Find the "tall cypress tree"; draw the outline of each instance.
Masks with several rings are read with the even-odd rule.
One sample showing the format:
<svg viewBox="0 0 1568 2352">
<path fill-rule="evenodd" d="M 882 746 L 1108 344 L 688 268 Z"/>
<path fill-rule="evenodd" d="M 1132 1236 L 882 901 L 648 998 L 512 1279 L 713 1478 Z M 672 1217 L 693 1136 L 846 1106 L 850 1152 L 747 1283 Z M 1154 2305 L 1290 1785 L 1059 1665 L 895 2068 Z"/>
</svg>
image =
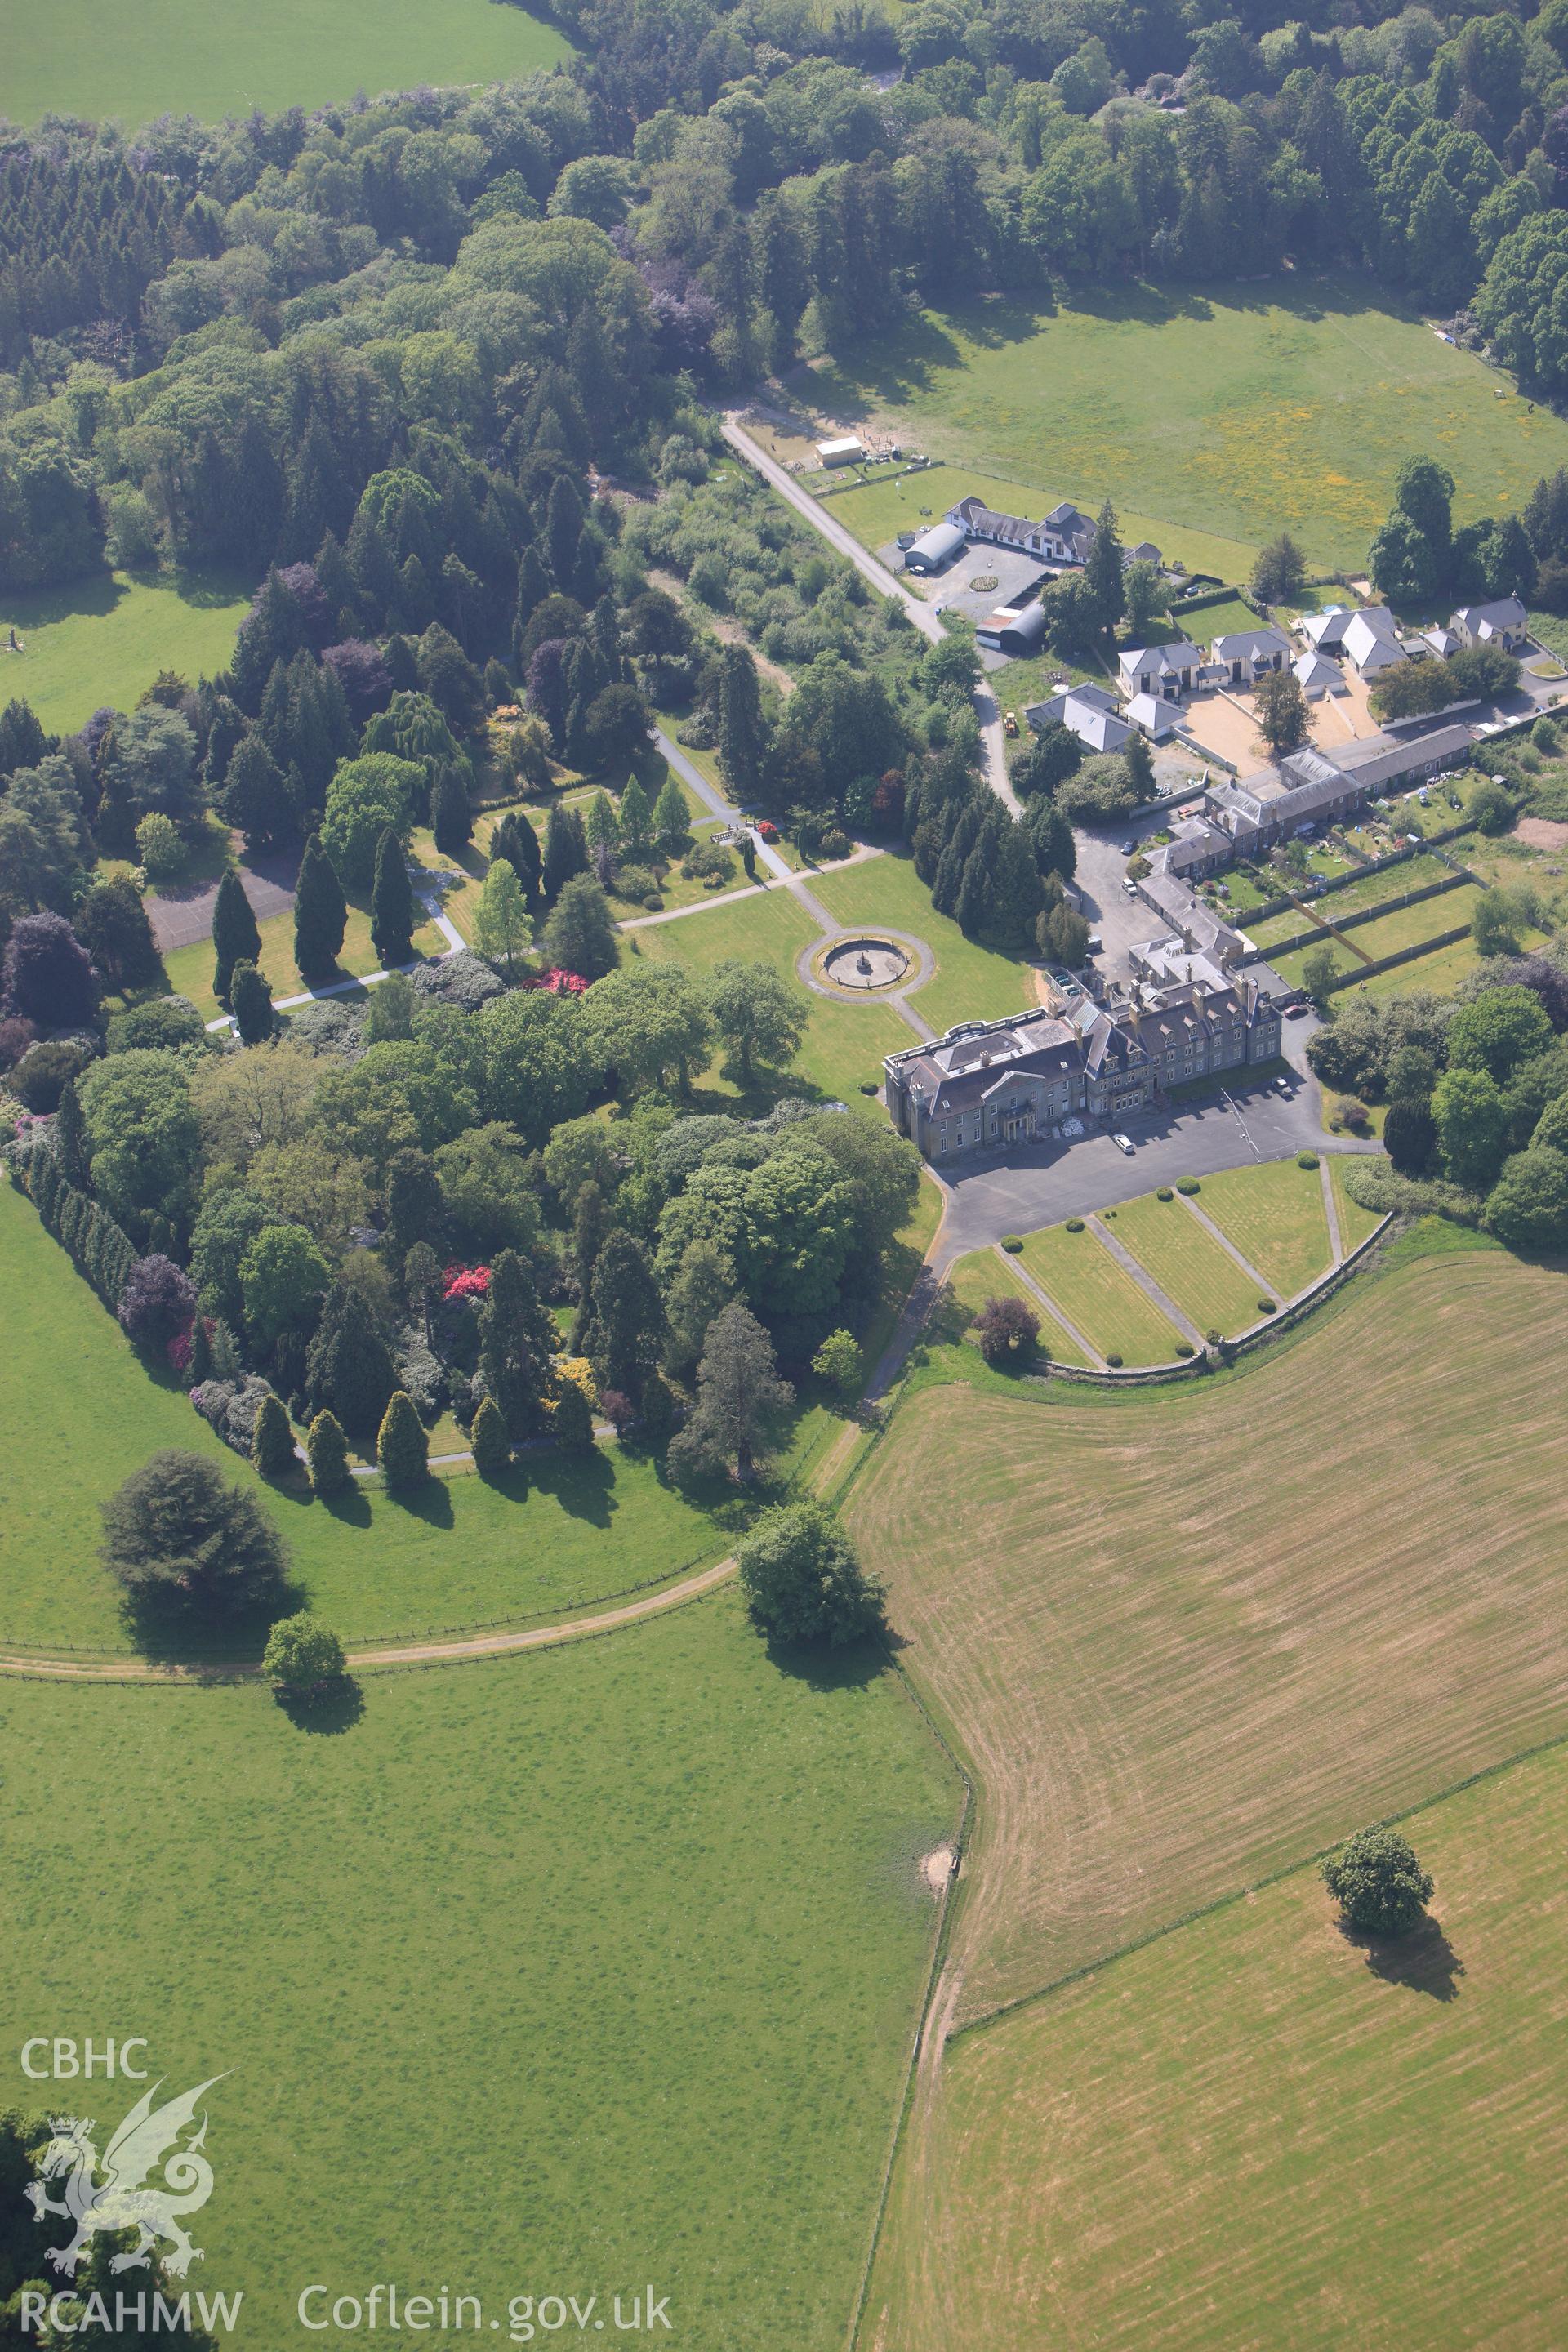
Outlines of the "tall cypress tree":
<svg viewBox="0 0 1568 2352">
<path fill-rule="evenodd" d="M 720 656 L 718 748 L 721 772 L 733 797 L 742 803 L 755 799 L 761 792 L 768 746 L 755 662 L 745 646 L 724 646 Z"/>
<path fill-rule="evenodd" d="M 371 938 L 384 968 L 411 961 L 413 934 L 417 920 L 416 907 L 402 845 L 395 828 L 388 825 L 383 833 L 377 847 L 371 908 Z"/>
<path fill-rule="evenodd" d="M 542 863 L 538 835 L 532 824 L 514 812 L 508 812 L 494 828 L 489 845 L 490 859 L 502 859 L 510 864 L 523 888 L 531 911 L 536 911 L 542 899 Z"/>
<path fill-rule="evenodd" d="M 51 1139 L 58 1162 L 66 1181 L 85 1192 L 90 1191 L 90 1151 L 85 1119 L 73 1077 L 63 1087 L 51 1131 Z"/>
<path fill-rule="evenodd" d="M 220 1003 L 228 1008 L 230 984 L 236 964 L 243 961 L 258 963 L 261 952 L 261 942 L 256 919 L 237 872 L 228 868 L 220 880 L 214 909 L 212 936 L 215 953 L 214 992 Z"/>
<path fill-rule="evenodd" d="M 393 1360 L 363 1297 L 358 1290 L 340 1285 L 331 1292 L 307 1360 L 306 1389 L 313 1409 L 330 1409 L 345 1429 L 363 1436 L 376 1429 L 397 1384 Z"/>
<path fill-rule="evenodd" d="M 297 879 L 295 907 L 295 956 L 300 972 L 309 982 L 328 974 L 335 968 L 346 929 L 347 902 L 335 869 L 313 833 L 307 842 Z"/>
<path fill-rule="evenodd" d="M 567 881 L 587 871 L 589 864 L 584 830 L 580 814 L 558 803 L 551 809 L 547 822 L 542 867 L 544 895 L 553 902 Z"/>
<path fill-rule="evenodd" d="M 619 1226 L 609 1233 L 599 1253 L 592 1282 L 591 1310 L 582 1341 L 600 1389 L 618 1390 L 637 1401 L 649 1374 L 656 1369 L 668 1335 L 662 1300 L 641 1242 Z"/>
<path fill-rule="evenodd" d="M 480 1320 L 479 1370 L 487 1393 L 494 1400 L 514 1440 L 531 1434 L 540 1424 L 556 1340 L 554 1326 L 540 1302 L 531 1265 L 515 1252 L 506 1249 L 492 1259 L 489 1286 Z"/>
<path fill-rule="evenodd" d="M 1093 600 L 1097 626 L 1106 630 L 1112 629 L 1126 607 L 1122 551 L 1114 508 L 1108 499 L 1102 506 L 1097 522 L 1096 537 L 1085 564 L 1083 578 Z"/>
<path fill-rule="evenodd" d="M 466 789 L 453 763 L 444 762 L 439 768 L 431 795 L 432 827 L 437 848 L 445 856 L 458 856 L 468 844 L 472 835 L 472 815 Z"/>
</svg>

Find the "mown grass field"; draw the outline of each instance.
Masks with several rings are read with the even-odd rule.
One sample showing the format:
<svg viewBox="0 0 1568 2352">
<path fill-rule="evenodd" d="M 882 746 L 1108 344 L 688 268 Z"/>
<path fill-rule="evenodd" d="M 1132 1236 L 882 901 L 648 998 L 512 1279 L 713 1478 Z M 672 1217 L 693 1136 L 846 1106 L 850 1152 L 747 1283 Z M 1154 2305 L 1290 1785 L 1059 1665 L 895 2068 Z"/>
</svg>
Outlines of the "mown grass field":
<svg viewBox="0 0 1568 2352">
<path fill-rule="evenodd" d="M 1259 1320 L 1259 1290 L 1179 1197 L 1163 1202 L 1152 1193 L 1118 1206 L 1114 1230 L 1117 1240 L 1129 1250 L 1175 1305 L 1205 1334 L 1212 1327 L 1230 1337 Z"/>
<path fill-rule="evenodd" d="M 1026 1237 L 1020 1262 L 1069 1320 L 1104 1355 L 1117 1354 L 1128 1365 L 1171 1361 L 1182 1336 L 1087 1225 L 1075 1234 L 1060 1224 Z"/>
<path fill-rule="evenodd" d="M 397 1502 L 373 1486 L 329 1506 L 295 1488 L 261 1488 L 293 1554 L 295 1578 L 313 1608 L 345 1637 L 388 1635 L 531 1616 L 667 1577 L 726 1550 L 730 1534 L 662 1481 L 651 1462 L 632 1450 L 607 1445 L 580 1464 L 538 1457 L 503 1490 L 470 1475 L 434 1479 L 423 1495 Z M 99 1562 L 100 1502 L 157 1448 L 174 1445 L 210 1456 L 240 1484 L 256 1485 L 255 1474 L 214 1435 L 177 1387 L 153 1379 L 26 1199 L 0 1187 L 0 1277 L 7 1300 L 7 1346 L 0 1353 L 0 1424 L 7 1433 L 0 1484 L 0 1635 L 46 1650 L 52 1645 L 132 1649 L 114 1585 Z"/>
<path fill-rule="evenodd" d="M 200 675 L 216 675 L 229 661 L 237 628 L 250 604 L 251 585 L 232 575 L 175 585 L 117 573 L 53 591 L 0 600 L 0 646 L 14 626 L 27 648 L 24 654 L 0 653 L 0 699 L 26 698 L 48 731 L 75 732 L 102 705 L 129 709 L 162 669 L 170 667 L 194 683 Z M 26 10 L 20 0 L 0 0 L 0 36 L 6 58 L 4 105 L 22 120 L 16 98 L 16 38 L 24 26 L 43 30 L 53 40 L 63 9 Z M 126 28 L 145 26 L 146 9 L 119 19 Z M 91 57 L 100 44 L 97 33 L 82 40 L 79 56 Z M 72 14 L 86 14 L 79 0 L 65 0 Z"/>
<path fill-rule="evenodd" d="M 882 924 L 922 939 L 932 950 L 937 969 L 910 999 L 918 1010 L 939 1032 L 959 1021 L 994 1018 L 1032 1007 L 1037 1002 L 1030 966 L 967 939 L 953 920 L 937 912 L 909 856 L 890 854 L 813 879 L 813 893 L 845 927 Z"/>
<path fill-rule="evenodd" d="M 942 1328 L 948 1336 L 963 1337 L 989 1298 L 1019 1297 L 1039 1320 L 1039 1345 L 1055 1360 L 1083 1367 L 1090 1360 L 1055 1318 L 1047 1313 L 1037 1292 L 1017 1276 L 1008 1260 L 987 1249 L 961 1257 L 950 1269 L 946 1278 L 947 1304 Z"/>
<path fill-rule="evenodd" d="M 598 2295 L 668 2294 L 672 2341 L 702 2352 L 838 2352 L 879 2185 L 935 1925 L 918 1861 L 953 1830 L 956 1780 L 890 1673 L 841 1655 L 804 1675 L 772 1659 L 730 1591 L 612 1638 L 510 1660 L 367 1680 L 360 1715 L 313 1733 L 259 1689 L 87 1689 L 0 1682 L 7 1787 L 4 1910 L 25 1965 L 7 1969 L 0 2012 L 13 2048 L 47 2015 L 148 2035 L 152 2067 L 179 2088 L 227 2070 L 207 2107 L 216 2186 L 200 2221 L 205 2257 L 191 2284 L 244 2291 L 247 2339 L 278 2345 L 296 2333 L 295 2297 L 312 2280 L 360 2295 L 373 2279 L 480 2296 L 487 2335 L 514 2295 Z M 94 2112 L 117 2121 L 127 2102 L 100 2082 Z"/>
<path fill-rule="evenodd" d="M 1460 1250 L 1415 1261 L 1350 1291 L 1292 1342 L 1223 1381 L 1105 1400 L 1039 1402 L 953 1382 L 916 1387 L 852 1494 L 848 1519 L 868 1561 L 888 1580 L 904 1662 L 953 1729 L 984 1789 L 971 1869 L 952 1941 L 963 2018 L 1037 1990 L 1310 1853 L 1352 1829 L 1568 1729 L 1568 1597 L 1561 1574 L 1568 1444 L 1554 1402 L 1564 1340 L 1564 1276 L 1489 1250 Z"/>
<path fill-rule="evenodd" d="M 1556 2352 L 1568 2295 L 1563 2236 L 1546 2222 L 1568 2196 L 1568 2047 L 1561 1964 L 1563 1850 L 1568 1836 L 1568 1757 L 1560 1747 L 1417 1813 L 1404 1825 L 1436 1881 L 1434 1931 L 1385 1958 L 1340 1934 L 1314 1868 L 1219 1910 L 996 2026 L 948 2043 L 933 2138 L 906 2149 L 871 2295 L 867 2336 L 885 2352 L 1225 2352 L 1264 2344 L 1281 2352 L 1404 2352 L 1409 2346 Z"/>
<path fill-rule="evenodd" d="M 915 1034 L 888 1004 L 832 1001 L 805 989 L 795 976 L 795 958 L 818 934 L 818 927 L 783 883 L 756 896 L 694 911 L 670 923 L 651 925 L 624 936 L 623 961 L 637 954 L 653 961 L 679 963 L 696 975 L 730 958 L 773 962 L 797 992 L 808 1016 L 808 1034 L 797 1058 L 782 1075 L 786 1082 L 773 1091 L 817 1093 L 881 1115 L 877 1105 L 859 1092 L 862 1083 L 879 1081 L 884 1055 L 915 1043 Z M 732 1093 L 737 1090 L 717 1062 L 702 1080 L 705 1089 Z"/>
<path fill-rule="evenodd" d="M 1226 1171 L 1204 1179 L 1197 1198 L 1207 1215 L 1268 1282 L 1278 1300 L 1286 1301 L 1328 1268 L 1331 1253 L 1319 1171 L 1300 1170 L 1292 1158 Z"/>
<path fill-rule="evenodd" d="M 207 121 L 336 100 L 427 83 L 445 85 L 503 79 L 549 67 L 571 53 L 561 33 L 515 8 L 479 0 L 377 0 L 374 9 L 323 9 L 312 0 L 258 0 L 244 7 L 221 0 L 142 0 L 135 9 L 107 8 L 91 0 L 52 0 L 44 9 L 0 0 L 0 35 L 5 54 L 5 110 L 17 122 L 30 125 L 47 111 L 117 120 L 133 129 L 167 111 L 192 112 Z"/>
<path fill-rule="evenodd" d="M 1186 552 L 1184 532 L 1203 531 L 1249 551 L 1287 528 L 1316 566 L 1357 570 L 1389 507 L 1397 467 L 1408 456 L 1436 455 L 1457 477 L 1458 519 L 1521 507 L 1537 477 L 1568 461 L 1568 423 L 1513 395 L 1493 398 L 1506 380 L 1438 338 L 1416 313 L 1359 277 L 1296 278 L 1181 293 L 1142 284 L 1079 296 L 1048 312 L 1000 299 L 915 319 L 819 373 L 821 406 L 847 422 L 871 418 L 950 464 L 1072 499 L 1093 513 L 1107 495 L 1168 552 Z M 1235 560 L 1198 566 L 1231 580 L 1247 576 Z M 831 502 L 847 521 L 858 492 Z"/>
</svg>

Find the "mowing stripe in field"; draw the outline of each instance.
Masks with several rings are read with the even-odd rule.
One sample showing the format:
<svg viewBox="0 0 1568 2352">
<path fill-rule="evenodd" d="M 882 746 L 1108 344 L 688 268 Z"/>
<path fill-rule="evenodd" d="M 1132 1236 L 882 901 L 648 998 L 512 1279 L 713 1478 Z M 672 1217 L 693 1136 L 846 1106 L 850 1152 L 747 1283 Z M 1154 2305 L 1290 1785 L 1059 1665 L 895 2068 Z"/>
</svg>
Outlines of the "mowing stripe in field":
<svg viewBox="0 0 1568 2352">
<path fill-rule="evenodd" d="M 1010 1260 L 988 1249 L 972 1253 L 955 1262 L 946 1276 L 946 1287 L 962 1318 L 965 1331 L 989 1298 L 1000 1296 L 1018 1296 L 1041 1319 L 1041 1344 L 1053 1360 L 1084 1367 L 1090 1360 L 1054 1315 L 1047 1311 L 1043 1293 L 1026 1282 Z"/>
<path fill-rule="evenodd" d="M 1205 1178 L 1197 1196 L 1207 1214 L 1240 1252 L 1266 1277 L 1280 1302 L 1292 1297 L 1330 1267 L 1331 1249 L 1319 1172 L 1300 1170 L 1293 1159 L 1261 1163 Z"/>
<path fill-rule="evenodd" d="M 1116 1354 L 1128 1365 L 1173 1361 L 1181 1335 L 1088 1227 L 1074 1234 L 1059 1224 L 1026 1237 L 1022 1254 L 1023 1265 L 1075 1325 L 1106 1358 Z"/>
<path fill-rule="evenodd" d="M 1215 1327 L 1228 1338 L 1258 1320 L 1259 1291 L 1226 1251 L 1174 1197 L 1165 1202 L 1152 1193 L 1119 1206 L 1113 1233 L 1202 1334 Z"/>
</svg>

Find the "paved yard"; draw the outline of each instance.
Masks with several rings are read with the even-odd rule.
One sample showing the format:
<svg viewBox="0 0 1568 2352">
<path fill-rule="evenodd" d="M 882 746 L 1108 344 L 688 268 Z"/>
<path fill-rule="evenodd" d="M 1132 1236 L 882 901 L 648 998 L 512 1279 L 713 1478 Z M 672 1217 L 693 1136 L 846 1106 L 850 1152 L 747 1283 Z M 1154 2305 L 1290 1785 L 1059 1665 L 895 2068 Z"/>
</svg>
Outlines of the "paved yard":
<svg viewBox="0 0 1568 2352">
<path fill-rule="evenodd" d="M 1265 1085 L 1237 1092 L 1235 1111 L 1215 1098 L 1125 1118 L 1122 1129 L 1136 1145 L 1131 1158 L 1119 1150 L 1107 1133 L 1092 1132 L 1075 1143 L 1042 1143 L 982 1157 L 957 1177 L 944 1179 L 950 1202 L 939 1243 L 942 1264 L 1001 1239 L 1119 1203 L 1185 1176 L 1202 1177 L 1233 1167 L 1285 1157 L 1304 1149 L 1375 1151 L 1380 1146 L 1330 1142 L 1321 1126 L 1315 1081 L 1299 1076 L 1289 1098 Z M 1294 1056 L 1305 1041 L 1289 1040 Z M 1310 1024 L 1290 1024 L 1310 1034 Z"/>
</svg>

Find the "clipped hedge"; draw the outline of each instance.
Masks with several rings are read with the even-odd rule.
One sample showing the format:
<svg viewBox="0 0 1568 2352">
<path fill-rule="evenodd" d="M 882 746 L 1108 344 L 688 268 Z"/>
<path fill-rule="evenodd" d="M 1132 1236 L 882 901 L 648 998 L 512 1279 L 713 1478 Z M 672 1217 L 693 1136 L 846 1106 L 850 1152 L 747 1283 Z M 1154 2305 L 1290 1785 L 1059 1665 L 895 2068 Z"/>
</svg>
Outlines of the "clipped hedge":
<svg viewBox="0 0 1568 2352">
<path fill-rule="evenodd" d="M 1167 1186 L 1158 1188 L 1156 1198 L 1163 1202 L 1171 1202 L 1174 1197 L 1172 1188 Z"/>
<path fill-rule="evenodd" d="M 1070 1233 L 1080 1233 L 1085 1229 L 1084 1219 L 1074 1217 L 1067 1220 L 1065 1229 Z"/>
<path fill-rule="evenodd" d="M 1308 1150 L 1304 1150 L 1297 1155 L 1297 1166 L 1303 1171 L 1317 1171 L 1321 1164 L 1319 1155 Z"/>
<path fill-rule="evenodd" d="M 1259 1312 L 1264 1315 L 1273 1315 L 1277 1310 L 1276 1302 L 1271 1298 L 1260 1296 L 1258 1299 L 1257 1303 Z"/>
<path fill-rule="evenodd" d="M 1200 1180 L 1188 1177 L 1178 1180 L 1176 1190 L 1184 1196 L 1190 1197 L 1198 1193 L 1201 1190 Z"/>
<path fill-rule="evenodd" d="M 1024 1245 L 1022 1238 L 1015 1234 L 1005 1234 L 1001 1239 L 1000 1246 L 1005 1253 L 1016 1255 L 1021 1252 Z"/>
</svg>

